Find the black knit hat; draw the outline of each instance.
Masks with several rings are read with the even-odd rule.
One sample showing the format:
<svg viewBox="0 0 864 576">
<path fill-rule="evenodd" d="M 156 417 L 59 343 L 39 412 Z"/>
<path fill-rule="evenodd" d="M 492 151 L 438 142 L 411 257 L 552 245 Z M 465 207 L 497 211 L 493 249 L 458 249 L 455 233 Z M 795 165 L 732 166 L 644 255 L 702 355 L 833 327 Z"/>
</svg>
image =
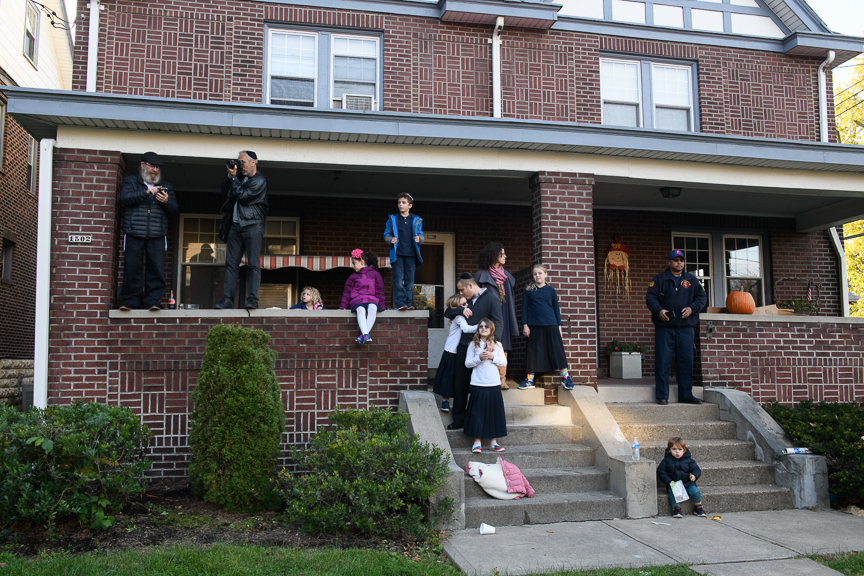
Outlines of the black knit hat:
<svg viewBox="0 0 864 576">
<path fill-rule="evenodd" d="M 149 164 L 153 166 L 162 167 L 162 162 L 158 155 L 154 152 L 150 151 L 145 153 L 141 157 L 141 161 Z"/>
</svg>

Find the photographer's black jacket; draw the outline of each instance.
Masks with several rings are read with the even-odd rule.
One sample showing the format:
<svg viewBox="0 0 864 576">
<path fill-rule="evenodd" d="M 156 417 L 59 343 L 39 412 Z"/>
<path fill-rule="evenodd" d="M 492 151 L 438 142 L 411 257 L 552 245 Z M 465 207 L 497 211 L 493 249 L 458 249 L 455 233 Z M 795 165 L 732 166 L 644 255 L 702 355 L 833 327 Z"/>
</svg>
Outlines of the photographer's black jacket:
<svg viewBox="0 0 864 576">
<path fill-rule="evenodd" d="M 653 325 L 665 328 L 682 328 L 696 326 L 699 321 L 699 314 L 707 304 L 707 295 L 696 277 L 689 273 L 683 271 L 677 279 L 668 268 L 653 278 L 646 293 L 646 304 L 651 312 Z M 659 312 L 664 309 L 671 311 L 668 321 L 663 321 L 659 316 Z M 687 318 L 682 318 L 681 312 L 686 306 L 691 308 L 692 314 Z"/>
<path fill-rule="evenodd" d="M 472 310 L 472 316 L 466 319 L 468 326 L 476 326 L 483 318 L 489 318 L 495 325 L 497 334 L 503 324 L 499 294 L 497 287 L 494 291 L 487 288 L 484 292 L 477 297 L 474 303 L 468 300 L 468 308 Z M 459 307 L 454 309 L 446 308 L 444 312 L 445 317 L 451 320 L 457 316 L 462 316 L 465 308 Z M 463 333 L 459 344 L 466 346 L 472 341 L 474 335 L 470 333 Z"/>
<path fill-rule="evenodd" d="M 158 201 L 155 196 L 147 194 L 148 185 L 145 181 L 137 174 L 126 177 L 123 181 L 120 196 L 120 200 L 125 209 L 123 229 L 124 233 L 137 238 L 148 239 L 167 236 L 169 216 L 176 216 L 180 210 L 171 184 L 163 180 L 152 186 L 161 186 L 168 194 L 168 202 L 164 204 Z"/>
<path fill-rule="evenodd" d="M 238 205 L 238 215 L 241 227 L 265 221 L 269 206 L 267 191 L 268 187 L 267 180 L 260 171 L 251 177 L 237 177 L 227 176 L 223 179 L 221 187 L 225 201 L 221 209 L 222 214 L 232 219 L 235 203 Z"/>
</svg>

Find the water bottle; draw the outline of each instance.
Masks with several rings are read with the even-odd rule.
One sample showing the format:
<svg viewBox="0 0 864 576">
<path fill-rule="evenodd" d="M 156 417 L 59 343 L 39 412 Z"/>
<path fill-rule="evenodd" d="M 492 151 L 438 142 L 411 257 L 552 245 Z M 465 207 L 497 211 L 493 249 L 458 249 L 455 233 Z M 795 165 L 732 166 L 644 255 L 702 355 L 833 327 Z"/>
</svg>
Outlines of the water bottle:
<svg viewBox="0 0 864 576">
<path fill-rule="evenodd" d="M 637 462 L 640 458 L 640 446 L 636 437 L 634 437 L 633 442 L 631 447 L 632 449 L 632 459 Z"/>
<path fill-rule="evenodd" d="M 171 310 L 176 309 L 176 303 L 173 294 L 173 290 L 171 290 L 169 299 L 168 304 L 168 308 Z"/>
</svg>

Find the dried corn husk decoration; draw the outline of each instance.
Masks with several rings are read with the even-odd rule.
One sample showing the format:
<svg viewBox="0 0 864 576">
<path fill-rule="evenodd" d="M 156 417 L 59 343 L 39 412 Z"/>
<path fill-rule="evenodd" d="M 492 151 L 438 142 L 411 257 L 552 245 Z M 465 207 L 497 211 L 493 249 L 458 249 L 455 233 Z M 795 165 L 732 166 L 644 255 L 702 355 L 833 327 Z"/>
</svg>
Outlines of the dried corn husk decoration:
<svg viewBox="0 0 864 576">
<path fill-rule="evenodd" d="M 631 284 L 629 270 L 629 258 L 630 252 L 628 248 L 616 237 L 610 248 L 607 249 L 604 267 L 604 272 L 605 286 L 606 290 L 614 290 L 617 300 L 623 295 L 624 299 L 629 301 Z"/>
</svg>

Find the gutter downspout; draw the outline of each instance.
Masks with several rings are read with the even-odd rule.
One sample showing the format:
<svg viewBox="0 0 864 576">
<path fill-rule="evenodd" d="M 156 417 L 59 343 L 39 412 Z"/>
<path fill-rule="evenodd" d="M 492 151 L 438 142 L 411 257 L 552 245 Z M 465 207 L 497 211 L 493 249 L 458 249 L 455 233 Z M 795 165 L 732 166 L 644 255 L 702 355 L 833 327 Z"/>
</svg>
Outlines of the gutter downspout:
<svg viewBox="0 0 864 576">
<path fill-rule="evenodd" d="M 48 365 L 50 310 L 50 264 L 51 242 L 51 221 L 53 190 L 53 152 L 56 141 L 52 139 L 42 139 L 40 143 L 37 236 L 37 250 L 34 352 L 34 391 L 33 406 L 42 409 L 47 408 L 48 390 Z"/>
<path fill-rule="evenodd" d="M 840 264 L 840 281 L 841 303 L 841 317 L 849 317 L 849 294 L 847 272 L 847 264 L 845 255 L 845 251 L 839 237 L 836 226 L 828 229 L 829 234 Z"/>
<path fill-rule="evenodd" d="M 826 69 L 834 61 L 836 54 L 834 50 L 829 50 L 827 59 L 820 65 L 818 70 L 819 112 L 820 116 L 819 120 L 820 124 L 820 142 L 828 142 L 827 94 L 827 74 Z"/>
<path fill-rule="evenodd" d="M 87 71 L 86 82 L 86 92 L 96 92 L 96 84 L 99 35 L 99 27 L 100 11 L 104 9 L 98 0 L 90 0 L 87 6 L 90 10 L 89 15 Z"/>
<path fill-rule="evenodd" d="M 493 85 L 492 89 L 493 93 L 493 118 L 501 118 L 502 114 L 501 97 L 501 52 L 502 40 L 501 36 L 504 24 L 504 17 L 498 16 L 496 22 L 492 36 L 492 73 Z"/>
</svg>

